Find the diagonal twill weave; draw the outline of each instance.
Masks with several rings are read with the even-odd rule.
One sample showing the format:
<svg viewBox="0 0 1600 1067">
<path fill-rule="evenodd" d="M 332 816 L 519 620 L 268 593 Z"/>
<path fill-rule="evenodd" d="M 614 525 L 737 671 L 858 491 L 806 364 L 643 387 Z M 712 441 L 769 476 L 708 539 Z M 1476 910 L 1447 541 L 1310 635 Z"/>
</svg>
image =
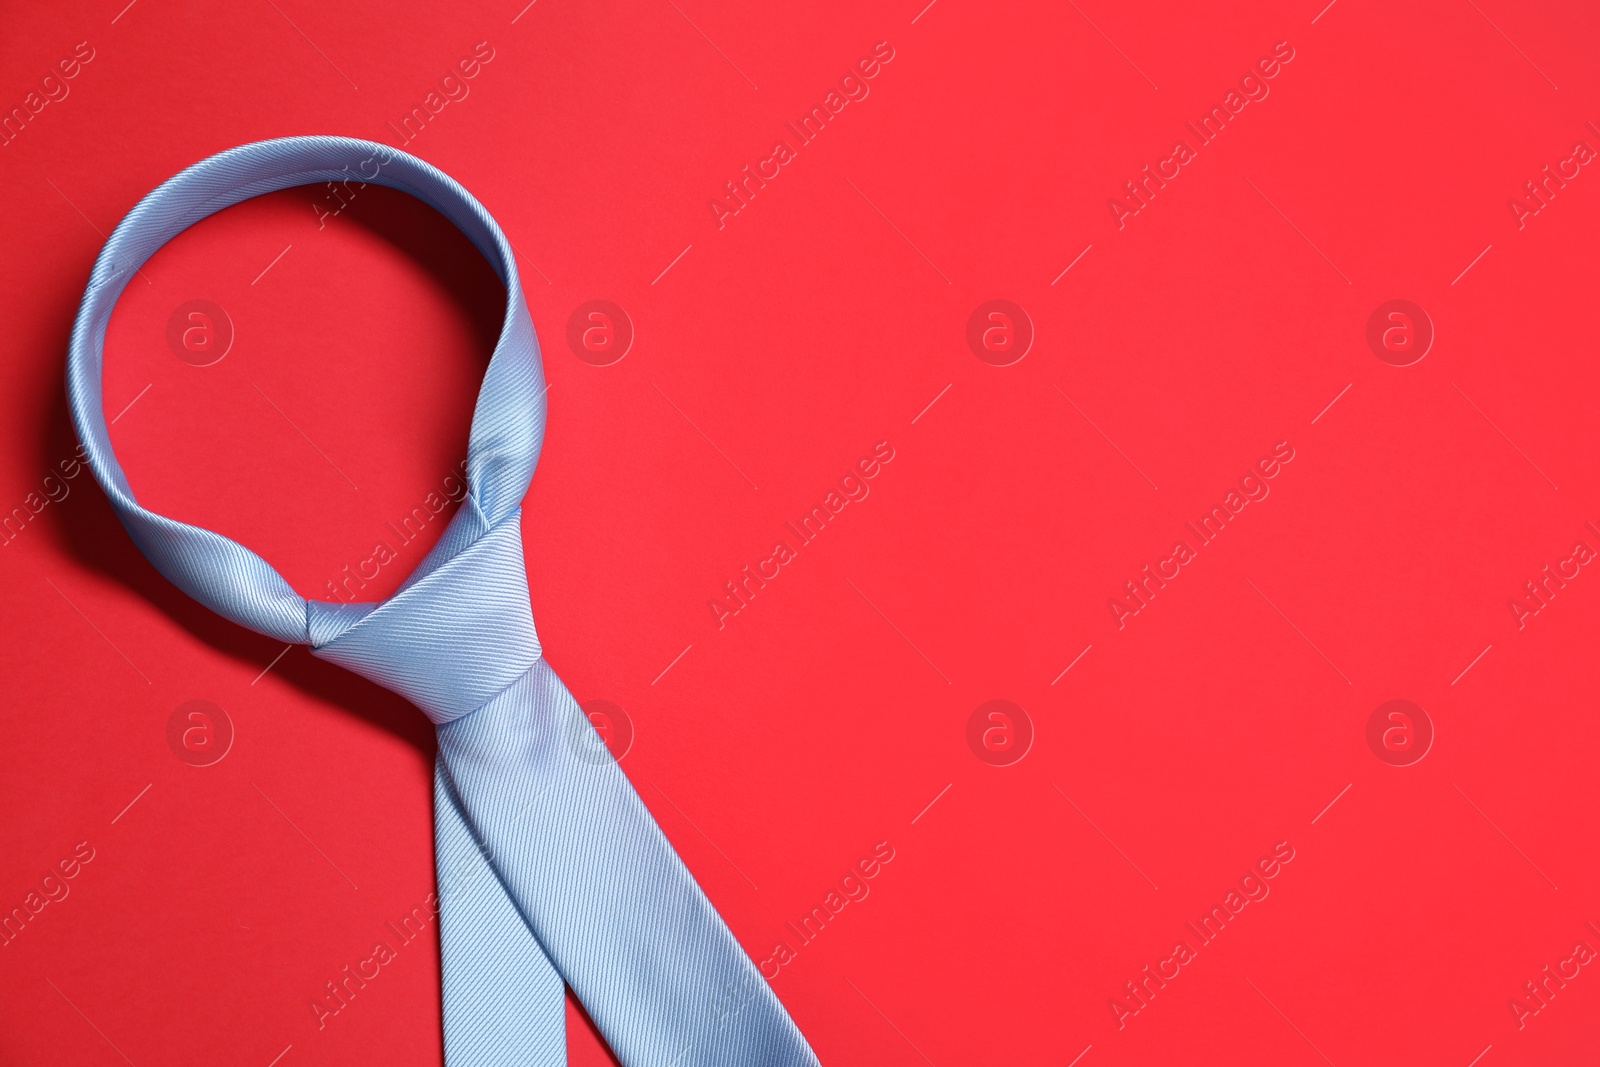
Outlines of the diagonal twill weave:
<svg viewBox="0 0 1600 1067">
<path fill-rule="evenodd" d="M 313 651 L 408 698 L 437 725 L 439 751 L 435 774 L 436 850 L 441 917 L 444 1045 L 449 1067 L 546 1067 L 565 1063 L 564 985 L 572 988 L 626 1067 L 816 1067 L 806 1042 L 678 857 L 557 676 L 541 657 L 524 569 L 520 506 L 537 459 L 545 421 L 544 383 L 537 342 L 509 243 L 484 208 L 447 174 L 382 144 L 334 137 L 296 137 L 244 145 L 195 164 L 152 191 L 119 224 L 96 261 L 71 337 L 66 379 L 72 416 L 90 466 L 132 539 L 159 570 L 189 595 L 236 623 Z M 507 313 L 472 416 L 467 467 L 469 493 L 438 543 L 393 596 L 380 603 L 334 603 L 301 598 L 263 558 L 225 536 L 148 511 L 134 497 L 110 443 L 101 394 L 103 343 L 111 310 L 130 276 L 166 241 L 201 218 L 249 197 L 296 185 L 351 180 L 391 186 L 420 198 L 450 219 L 491 262 L 507 289 Z"/>
</svg>

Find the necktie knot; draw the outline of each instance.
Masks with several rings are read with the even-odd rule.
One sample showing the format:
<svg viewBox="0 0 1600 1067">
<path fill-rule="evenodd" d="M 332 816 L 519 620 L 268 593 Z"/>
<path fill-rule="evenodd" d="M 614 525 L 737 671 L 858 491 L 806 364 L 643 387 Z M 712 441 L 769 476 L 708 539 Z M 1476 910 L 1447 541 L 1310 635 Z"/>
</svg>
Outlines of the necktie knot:
<svg viewBox="0 0 1600 1067">
<path fill-rule="evenodd" d="M 336 663 L 408 698 L 436 724 L 446 723 L 476 710 L 528 671 L 541 656 L 528 595 L 518 510 L 459 549 L 450 542 L 471 533 L 476 515 L 464 509 L 432 556 L 398 592 L 378 605 L 307 603 L 313 654 Z"/>
</svg>

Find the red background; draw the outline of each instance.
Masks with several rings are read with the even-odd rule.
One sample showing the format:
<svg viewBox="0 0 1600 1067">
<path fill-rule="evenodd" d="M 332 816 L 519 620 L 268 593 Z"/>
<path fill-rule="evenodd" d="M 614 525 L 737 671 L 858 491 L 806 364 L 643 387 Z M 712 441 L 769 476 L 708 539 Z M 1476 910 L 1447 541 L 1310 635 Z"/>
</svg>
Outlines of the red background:
<svg viewBox="0 0 1600 1067">
<path fill-rule="evenodd" d="M 1181 4 L 713 3 L 380 5 L 99 0 L 10 10 L 0 41 L 0 105 L 10 110 L 84 40 L 95 56 L 0 152 L 3 203 L 0 505 L 25 511 L 0 548 L 6 773 L 0 784 L 0 909 L 17 908 L 79 841 L 95 855 L 0 953 L 0 1061 L 19 1064 L 439 1063 L 437 942 L 416 942 L 320 1030 L 309 1002 L 433 889 L 429 726 L 404 702 L 306 654 L 280 645 L 222 622 L 169 587 L 135 551 L 87 474 L 33 515 L 44 480 L 75 448 L 60 383 L 70 321 L 103 236 L 148 189 L 197 158 L 260 137 L 329 132 L 399 143 L 393 126 L 482 40 L 494 57 L 408 145 L 482 199 L 516 245 L 551 384 L 549 431 L 523 519 L 534 608 L 548 657 L 578 698 L 622 706 L 637 736 L 622 765 L 732 929 L 757 961 L 880 840 L 896 857 L 772 983 L 825 1064 L 1567 1064 L 1600 1041 L 1600 977 L 1586 967 L 1520 1027 L 1508 1001 L 1583 942 L 1600 949 L 1594 704 L 1600 581 L 1585 569 L 1521 627 L 1507 603 L 1582 540 L 1600 549 L 1593 262 L 1600 178 L 1587 166 L 1521 227 L 1507 202 L 1582 141 L 1600 148 L 1600 13 L 1576 0 Z M 203 222 L 158 253 L 121 299 L 107 341 L 106 404 L 119 454 L 146 504 L 243 540 L 314 597 L 456 465 L 502 296 L 463 238 L 405 197 L 371 188 L 318 228 L 327 189 L 266 196 Z M 708 603 L 881 440 L 896 452 L 870 488 L 721 630 Z M 1121 629 L 1106 604 L 1281 441 L 1295 449 L 1270 489 Z M 1109 1004 L 1280 841 L 1295 851 L 1270 888 L 1121 1028 Z M 1120 230 L 1108 202 L 1283 40 L 1295 55 L 1230 125 Z M 895 54 L 825 131 L 722 228 L 707 205 L 881 41 Z M 1437 333 L 1424 360 L 1395 368 L 1367 347 L 1368 316 L 1395 297 L 1421 305 Z M 1037 337 L 1022 361 L 997 368 L 967 347 L 967 318 L 991 298 L 1025 308 Z M 1367 745 L 1367 718 L 1391 698 L 1422 706 L 1437 734 L 1420 763 L 1388 766 Z M 597 368 L 567 346 L 568 317 L 595 298 L 623 307 L 637 334 L 625 359 Z M 225 359 L 196 368 L 168 348 L 168 317 L 195 298 L 223 307 L 236 333 Z M 196 698 L 221 706 L 236 734 L 222 761 L 191 767 L 167 744 L 168 718 Z M 1024 708 L 1035 738 L 1020 762 L 993 767 L 968 747 L 968 717 L 995 698 Z M 605 1063 L 605 1052 L 574 1013 L 574 1063 Z M 368 591 L 391 589 L 421 552 L 413 543 Z"/>
</svg>

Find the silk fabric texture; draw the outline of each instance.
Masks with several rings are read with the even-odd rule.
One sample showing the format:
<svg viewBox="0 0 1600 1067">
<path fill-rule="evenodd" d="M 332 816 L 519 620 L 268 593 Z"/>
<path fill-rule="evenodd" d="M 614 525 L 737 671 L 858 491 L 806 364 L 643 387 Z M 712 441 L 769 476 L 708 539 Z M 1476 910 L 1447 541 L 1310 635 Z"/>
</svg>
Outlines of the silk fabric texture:
<svg viewBox="0 0 1600 1067">
<path fill-rule="evenodd" d="M 148 194 L 116 227 L 94 266 L 71 336 L 66 376 L 71 414 L 90 467 L 132 539 L 158 570 L 190 596 L 243 627 L 310 650 L 406 697 L 436 724 L 435 829 L 440 921 L 444 1050 L 448 1067 L 544 1067 L 566 1063 L 564 984 L 571 987 L 625 1067 L 815 1067 L 817 1060 L 793 1022 L 691 876 L 560 680 L 543 659 L 531 612 L 519 518 L 543 436 L 547 405 L 539 349 L 509 242 L 487 211 L 458 183 L 428 163 L 379 143 L 316 135 L 264 141 L 231 149 L 189 167 Z M 471 418 L 467 466 L 469 493 L 436 544 L 394 595 L 379 603 L 337 603 L 301 598 L 266 560 L 226 536 L 146 510 L 137 502 L 110 443 L 102 398 L 103 342 L 112 307 L 131 276 L 165 242 L 200 219 L 247 198 L 283 188 L 331 181 L 375 183 L 403 190 L 448 217 L 493 265 L 507 292 L 505 319 Z"/>
</svg>

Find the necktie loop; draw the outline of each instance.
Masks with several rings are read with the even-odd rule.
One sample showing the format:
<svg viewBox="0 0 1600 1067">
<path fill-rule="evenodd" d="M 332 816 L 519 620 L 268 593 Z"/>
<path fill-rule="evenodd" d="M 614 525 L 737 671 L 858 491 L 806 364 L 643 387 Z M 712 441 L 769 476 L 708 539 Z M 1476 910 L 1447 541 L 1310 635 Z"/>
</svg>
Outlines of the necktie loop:
<svg viewBox="0 0 1600 1067">
<path fill-rule="evenodd" d="M 301 598 L 273 567 L 253 551 L 218 533 L 149 511 L 137 502 L 113 449 L 103 408 L 101 374 L 106 327 L 117 299 L 130 277 L 168 240 L 200 219 L 242 200 L 278 189 L 362 176 L 362 180 L 399 189 L 432 206 L 452 222 L 484 254 L 506 287 L 507 301 L 502 330 L 477 399 L 469 437 L 467 472 L 470 495 L 445 537 L 402 588 L 403 592 L 518 512 L 537 460 L 545 424 L 545 387 L 537 340 L 521 288 L 513 250 L 491 215 L 461 184 L 426 162 L 382 144 L 341 137 L 315 136 L 256 142 L 225 151 L 187 168 L 145 196 L 116 227 L 97 259 L 71 334 L 67 365 L 68 405 L 89 466 L 143 555 L 181 589 L 225 618 L 282 641 L 315 644 L 363 612 Z"/>
</svg>

